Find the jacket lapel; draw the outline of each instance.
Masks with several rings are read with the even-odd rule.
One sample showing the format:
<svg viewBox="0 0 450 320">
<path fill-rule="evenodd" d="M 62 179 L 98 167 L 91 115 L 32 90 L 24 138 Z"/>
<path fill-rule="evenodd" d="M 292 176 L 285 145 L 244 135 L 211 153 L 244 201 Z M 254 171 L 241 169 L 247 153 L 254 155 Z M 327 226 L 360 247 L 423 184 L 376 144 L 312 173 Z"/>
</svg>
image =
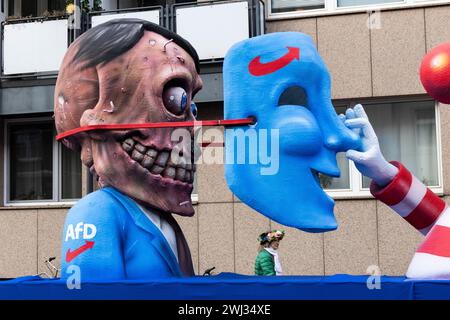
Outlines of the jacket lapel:
<svg viewBox="0 0 450 320">
<path fill-rule="evenodd" d="M 117 199 L 125 206 L 130 214 L 136 225 L 148 233 L 149 233 L 152 238 L 151 243 L 152 245 L 165 261 L 169 267 L 172 273 L 177 276 L 182 276 L 181 271 L 178 263 L 174 254 L 167 241 L 162 233 L 149 219 L 133 200 L 122 194 L 115 189 L 110 187 L 103 189 L 113 195 Z"/>
</svg>

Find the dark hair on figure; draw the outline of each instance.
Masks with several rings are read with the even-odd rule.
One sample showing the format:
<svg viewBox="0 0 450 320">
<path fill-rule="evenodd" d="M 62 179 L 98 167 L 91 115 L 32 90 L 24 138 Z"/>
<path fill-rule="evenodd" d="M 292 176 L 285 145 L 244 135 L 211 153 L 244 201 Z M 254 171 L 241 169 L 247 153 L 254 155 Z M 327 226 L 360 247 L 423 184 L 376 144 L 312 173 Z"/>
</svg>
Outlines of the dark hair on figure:
<svg viewBox="0 0 450 320">
<path fill-rule="evenodd" d="M 89 68 L 97 65 L 106 63 L 131 49 L 143 36 L 145 31 L 151 31 L 157 33 L 179 45 L 193 58 L 198 73 L 199 71 L 199 58 L 196 51 L 189 42 L 177 34 L 158 25 L 144 20 L 143 19 L 115 19 L 99 25 L 87 31 L 77 39 L 78 51 L 74 57 L 74 61 L 85 62 L 82 68 Z"/>
</svg>

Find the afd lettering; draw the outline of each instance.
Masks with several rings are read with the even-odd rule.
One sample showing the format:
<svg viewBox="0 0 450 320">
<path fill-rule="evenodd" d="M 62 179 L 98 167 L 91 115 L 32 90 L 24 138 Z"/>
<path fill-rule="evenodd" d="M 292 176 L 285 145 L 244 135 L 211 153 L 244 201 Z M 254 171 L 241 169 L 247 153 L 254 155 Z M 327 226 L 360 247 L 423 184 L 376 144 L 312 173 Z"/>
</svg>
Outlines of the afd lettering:
<svg viewBox="0 0 450 320">
<path fill-rule="evenodd" d="M 67 228 L 65 239 L 66 243 L 69 240 L 85 239 L 86 240 L 94 238 L 96 236 L 97 230 L 96 226 L 92 224 L 86 224 L 82 222 L 80 222 L 74 226 L 73 224 L 69 224 Z"/>
</svg>

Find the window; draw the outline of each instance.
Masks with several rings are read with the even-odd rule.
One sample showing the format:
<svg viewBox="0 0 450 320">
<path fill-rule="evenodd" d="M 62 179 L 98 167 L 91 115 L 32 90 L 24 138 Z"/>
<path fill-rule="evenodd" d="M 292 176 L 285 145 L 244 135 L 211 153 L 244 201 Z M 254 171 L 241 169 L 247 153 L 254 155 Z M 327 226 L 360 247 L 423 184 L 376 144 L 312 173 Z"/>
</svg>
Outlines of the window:
<svg viewBox="0 0 450 320">
<path fill-rule="evenodd" d="M 325 8 L 325 0 L 271 0 L 271 4 L 272 12 L 284 12 L 296 10 L 303 10 L 320 9 Z"/>
<path fill-rule="evenodd" d="M 21 4 L 21 13 L 22 17 L 34 16 L 38 16 L 38 5 L 37 1 L 22 1 Z"/>
<path fill-rule="evenodd" d="M 401 162 L 421 181 L 436 192 L 441 192 L 440 148 L 439 129 L 437 118 L 437 104 L 429 99 L 423 101 L 378 103 L 371 103 L 363 104 L 379 140 L 381 150 L 387 160 L 397 160 Z M 321 185 L 333 196 L 369 196 L 370 179 L 364 177 L 358 172 L 353 163 L 347 160 L 344 152 L 337 155 L 338 164 L 341 170 L 341 178 L 336 178 L 321 176 Z M 347 106 L 336 107 L 337 113 L 344 113 Z"/>
<path fill-rule="evenodd" d="M 1 0 L 4 1 L 8 1 L 8 16 L 20 18 L 31 17 L 39 17 L 45 15 L 52 14 L 57 15 L 61 15 L 65 12 L 66 4 L 66 0 Z"/>
<path fill-rule="evenodd" d="M 66 7 L 66 0 L 48 0 L 47 5 L 47 11 L 50 12 L 60 12 L 65 11 Z"/>
<path fill-rule="evenodd" d="M 379 4 L 394 3 L 399 2 L 403 4 L 404 0 L 337 0 L 337 7 L 356 6 L 370 5 Z"/>
<path fill-rule="evenodd" d="M 56 142 L 54 125 L 51 121 L 37 120 L 27 122 L 12 120 L 6 123 L 5 146 L 5 197 L 6 203 L 27 202 L 48 202 L 74 200 L 81 197 L 81 169 L 80 152 L 75 152 Z"/>
<path fill-rule="evenodd" d="M 446 3 L 450 3 L 450 0 L 270 0 L 268 3 L 269 18 L 273 17 L 306 16 L 310 16 L 341 12 L 349 12 L 374 10 L 377 8 L 383 9 L 381 8 L 405 7 L 431 5 Z"/>
<path fill-rule="evenodd" d="M 8 16 L 14 16 L 15 14 L 15 4 L 14 0 L 8 0 Z"/>
</svg>

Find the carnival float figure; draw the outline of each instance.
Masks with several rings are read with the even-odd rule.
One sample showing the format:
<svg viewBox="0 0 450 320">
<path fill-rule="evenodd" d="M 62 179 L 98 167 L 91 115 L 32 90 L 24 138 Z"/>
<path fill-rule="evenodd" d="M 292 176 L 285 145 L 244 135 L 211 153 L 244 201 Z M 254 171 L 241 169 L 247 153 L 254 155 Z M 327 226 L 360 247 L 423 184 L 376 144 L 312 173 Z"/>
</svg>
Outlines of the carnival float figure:
<svg viewBox="0 0 450 320">
<path fill-rule="evenodd" d="M 62 251 L 62 276 L 67 277 L 72 265 L 80 268 L 82 280 L 150 279 L 194 275 L 188 244 L 172 214 L 191 216 L 195 213 L 190 198 L 195 167 L 193 147 L 194 131 L 190 125 L 188 139 L 173 140 L 176 123 L 194 121 L 195 107 L 191 99 L 203 87 L 199 74 L 199 60 L 195 49 L 178 35 L 152 23 L 136 19 L 111 20 L 87 31 L 70 46 L 61 66 L 55 89 L 55 123 L 61 141 L 70 148 L 81 148 L 82 161 L 98 179 L 100 189 L 84 197 L 69 211 L 64 228 Z M 450 278 L 450 217 L 446 205 L 398 162 L 389 163 L 382 156 L 376 136 L 362 107 L 357 106 L 340 116 L 335 113 L 331 100 L 331 81 L 327 69 L 309 36 L 294 32 L 270 34 L 242 41 L 230 49 L 224 61 L 224 85 L 225 121 L 237 123 L 236 119 L 253 119 L 244 126 L 235 126 L 226 130 L 225 151 L 225 176 L 230 189 L 243 202 L 274 221 L 309 232 L 324 232 L 336 229 L 337 225 L 333 212 L 335 202 L 320 188 L 319 172 L 336 178 L 340 174 L 336 159 L 337 152 L 345 152 L 363 174 L 373 179 L 371 190 L 375 197 L 386 203 L 427 236 L 414 257 L 407 276 L 424 278 Z M 303 99 L 303 105 L 282 104 L 280 98 L 287 89 L 294 88 Z M 242 137 L 258 137 L 257 147 L 248 144 L 244 146 L 245 162 L 233 161 L 242 150 L 236 140 Z M 251 153 L 261 154 L 263 149 L 277 157 L 277 168 L 268 168 L 263 157 L 253 157 Z M 166 124 L 155 128 L 154 123 Z M 261 144 L 264 139 L 272 143 Z"/>
<path fill-rule="evenodd" d="M 175 128 L 148 128 L 83 132 L 65 137 L 61 141 L 70 148 L 81 148 L 81 160 L 98 179 L 100 189 L 81 199 L 68 213 L 64 228 L 62 251 L 62 277 L 70 276 L 67 271 L 71 265 L 79 267 L 82 281 L 94 279 L 108 280 L 156 278 L 194 274 L 189 248 L 184 236 L 172 213 L 184 216 L 192 216 L 194 211 L 191 201 L 192 182 L 195 169 L 192 148 L 193 131 L 189 130 L 190 136 L 182 141 L 172 141 L 171 136 Z M 199 60 L 195 49 L 181 37 L 157 25 L 139 19 L 122 19 L 108 22 L 91 29 L 78 38 L 68 49 L 61 66 L 55 89 L 55 122 L 58 133 L 69 132 L 80 127 L 110 124 L 139 124 L 153 122 L 170 122 L 194 120 L 195 105 L 191 105 L 192 97 L 203 86 L 199 74 Z"/>
<path fill-rule="evenodd" d="M 336 161 L 336 152 L 345 151 L 347 158 L 353 161 L 362 174 L 372 179 L 370 190 L 375 197 L 389 206 L 426 237 L 415 253 L 406 275 L 410 278 L 429 279 L 450 279 L 450 211 L 444 201 L 427 188 L 399 162 L 387 162 L 381 153 L 377 137 L 362 106 L 358 105 L 338 117 L 331 104 L 330 77 L 309 36 L 297 33 L 283 33 L 267 35 L 239 42 L 228 53 L 224 64 L 225 114 L 226 118 L 255 116 L 258 124 L 245 130 L 278 130 L 280 139 L 279 173 L 265 176 L 259 170 L 263 163 L 254 166 L 234 164 L 226 164 L 226 177 L 231 190 L 244 202 L 259 212 L 280 223 L 310 232 L 325 232 L 336 228 L 333 211 L 334 201 L 321 190 L 316 173 L 323 173 L 335 177 L 340 176 Z M 425 88 L 438 101 L 450 104 L 450 44 L 446 44 L 431 51 L 424 59 L 421 70 L 421 78 Z M 298 87 L 303 96 L 304 105 L 283 105 L 279 103 L 281 95 L 292 87 Z M 229 142 L 225 148 L 231 159 L 236 152 L 236 146 Z M 227 130 L 230 135 L 237 136 L 232 130 Z M 354 131 L 352 135 L 344 127 Z"/>
</svg>

